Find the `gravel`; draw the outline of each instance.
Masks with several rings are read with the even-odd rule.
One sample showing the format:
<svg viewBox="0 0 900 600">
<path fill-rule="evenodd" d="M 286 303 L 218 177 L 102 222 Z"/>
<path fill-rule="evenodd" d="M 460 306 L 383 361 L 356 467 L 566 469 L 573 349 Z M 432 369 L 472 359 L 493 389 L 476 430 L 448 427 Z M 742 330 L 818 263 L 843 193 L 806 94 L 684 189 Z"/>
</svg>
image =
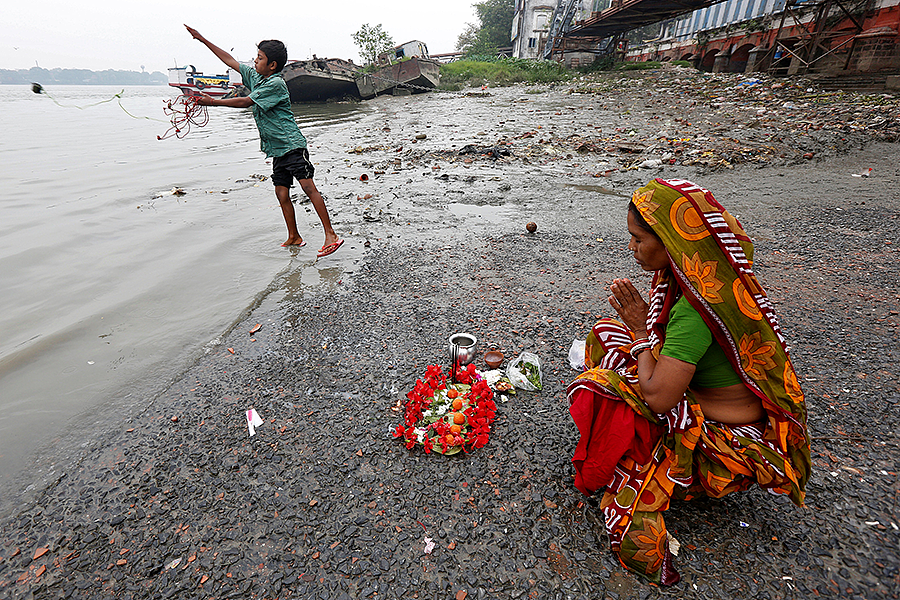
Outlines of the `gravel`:
<svg viewBox="0 0 900 600">
<path fill-rule="evenodd" d="M 767 160 L 714 162 L 630 168 L 656 151 L 636 157 L 590 131 L 595 150 L 581 152 L 591 121 L 579 110 L 548 132 L 544 116 L 574 102 L 592 105 L 597 121 L 627 118 L 584 82 L 568 87 L 495 89 L 489 98 L 439 95 L 375 101 L 376 110 L 331 145 L 355 161 L 330 167 L 331 205 L 349 242 L 331 261 L 316 266 L 318 285 L 304 285 L 298 272 L 286 273 L 248 314 L 161 395 L 145 398 L 103 425 L 84 447 L 59 450 L 73 457 L 64 472 L 4 514 L 0 536 L 0 597 L 9 598 L 839 598 L 897 598 L 900 587 L 898 472 L 900 258 L 897 148 L 883 132 L 831 128 L 826 114 L 820 137 L 782 159 L 779 152 L 755 154 Z M 577 440 L 563 391 L 575 374 L 566 358 L 572 339 L 582 339 L 596 317 L 610 313 L 605 297 L 610 279 L 624 275 L 648 284 L 625 250 L 624 204 L 630 190 L 654 176 L 685 177 L 707 186 L 756 238 L 756 269 L 779 314 L 808 402 L 814 468 L 804 509 L 759 490 L 673 505 L 665 518 L 681 549 L 675 563 L 684 579 L 670 589 L 651 586 L 622 569 L 610 554 L 600 515 L 572 485 L 571 456 Z M 446 364 L 447 337 L 458 330 L 476 334 L 482 351 L 536 352 L 544 363 L 544 390 L 519 393 L 500 404 L 488 445 L 469 454 L 445 457 L 408 449 L 388 433 L 401 420 L 404 395 L 430 364 Z M 702 95 L 727 96 L 733 86 L 701 90 L 702 77 L 661 72 L 636 76 L 621 104 L 644 102 L 641 90 L 665 86 L 697 91 L 677 97 L 692 124 L 715 120 L 717 110 Z M 639 141 L 654 139 L 660 119 L 642 107 L 629 124 Z M 252 406 L 265 421 L 249 438 L 244 413 Z M 449 142 L 439 130 L 459 108 L 452 126 L 466 131 Z M 859 113 L 883 115 L 881 104 L 854 99 Z M 425 128 L 428 148 L 408 148 Z M 495 151 L 454 153 L 472 143 Z M 372 177 L 363 189 L 358 178 L 363 169 Z M 546 137 L 541 150 L 527 132 Z M 806 135 L 787 127 L 782 138 Z M 871 166 L 871 177 L 851 177 Z"/>
</svg>

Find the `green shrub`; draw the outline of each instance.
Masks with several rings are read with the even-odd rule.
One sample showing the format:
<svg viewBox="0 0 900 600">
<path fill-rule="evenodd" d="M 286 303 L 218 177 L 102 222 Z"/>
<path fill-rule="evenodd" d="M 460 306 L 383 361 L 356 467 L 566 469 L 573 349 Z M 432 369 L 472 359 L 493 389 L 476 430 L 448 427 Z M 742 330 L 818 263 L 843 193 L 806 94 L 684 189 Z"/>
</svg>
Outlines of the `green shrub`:
<svg viewBox="0 0 900 600">
<path fill-rule="evenodd" d="M 448 89 L 444 86 L 457 85 L 482 86 L 487 84 L 501 86 L 523 83 L 547 83 L 568 80 L 571 76 L 571 72 L 561 65 L 552 61 L 546 61 L 480 56 L 444 64 L 440 66 L 441 89 Z"/>
</svg>

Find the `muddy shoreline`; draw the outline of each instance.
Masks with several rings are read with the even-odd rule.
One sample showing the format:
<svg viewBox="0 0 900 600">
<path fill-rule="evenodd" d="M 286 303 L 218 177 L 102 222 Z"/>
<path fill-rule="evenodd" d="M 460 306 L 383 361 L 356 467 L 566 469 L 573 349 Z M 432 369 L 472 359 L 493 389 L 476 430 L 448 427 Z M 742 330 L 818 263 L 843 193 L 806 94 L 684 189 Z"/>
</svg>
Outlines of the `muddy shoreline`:
<svg viewBox="0 0 900 600">
<path fill-rule="evenodd" d="M 328 183 L 323 188 L 347 243 L 332 261 L 316 264 L 323 285 L 305 289 L 300 272 L 288 273 L 220 344 L 161 394 L 138 401 L 83 446 L 63 449 L 75 459 L 3 517 L 0 539 L 0 598 L 283 598 L 719 598 L 898 597 L 900 575 L 898 506 L 900 246 L 898 138 L 900 111 L 896 99 L 818 93 L 804 82 L 690 74 L 676 70 L 592 79 L 550 88 L 515 87 L 481 92 L 376 99 L 368 116 L 317 142 L 313 155 Z M 808 400 L 814 466 L 805 509 L 757 490 L 713 500 L 674 504 L 665 519 L 682 546 L 675 563 L 683 582 L 667 590 L 648 585 L 623 570 L 611 556 L 599 516 L 572 485 L 571 455 L 578 434 L 568 414 L 563 389 L 576 373 L 568 365 L 567 350 L 607 308 L 606 284 L 618 275 L 649 283 L 625 250 L 624 207 L 631 190 L 654 177 L 684 177 L 705 186 L 740 219 L 756 243 L 756 270 L 777 310 Z M 443 458 L 410 451 L 390 436 L 403 396 L 429 364 L 445 362 L 446 337 L 459 330 L 474 333 L 483 351 L 496 346 L 510 357 L 528 349 L 545 362 L 543 392 L 521 392 L 500 406 L 488 446 L 467 455 Z M 252 406 L 266 421 L 250 439 L 242 414 Z M 435 540 L 434 552 L 424 553 L 425 537 Z"/>
</svg>

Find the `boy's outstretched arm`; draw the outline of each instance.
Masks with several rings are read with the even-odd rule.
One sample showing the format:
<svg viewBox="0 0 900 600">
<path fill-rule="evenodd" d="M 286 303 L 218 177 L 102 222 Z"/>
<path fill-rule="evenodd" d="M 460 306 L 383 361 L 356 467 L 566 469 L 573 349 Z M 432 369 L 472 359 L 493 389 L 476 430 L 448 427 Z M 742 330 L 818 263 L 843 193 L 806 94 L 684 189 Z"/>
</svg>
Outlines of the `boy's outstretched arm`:
<svg viewBox="0 0 900 600">
<path fill-rule="evenodd" d="M 240 96 L 228 98 L 214 98 L 205 94 L 200 94 L 197 98 L 197 104 L 208 106 L 223 106 L 237 108 L 247 108 L 253 106 L 254 102 L 251 98 L 244 96 Z"/>
<path fill-rule="evenodd" d="M 203 36 L 196 30 L 185 24 L 187 30 L 193 38 L 199 41 L 205 45 L 225 64 L 229 67 L 235 70 L 239 70 L 240 66 L 237 60 L 227 52 L 212 43 Z"/>
</svg>

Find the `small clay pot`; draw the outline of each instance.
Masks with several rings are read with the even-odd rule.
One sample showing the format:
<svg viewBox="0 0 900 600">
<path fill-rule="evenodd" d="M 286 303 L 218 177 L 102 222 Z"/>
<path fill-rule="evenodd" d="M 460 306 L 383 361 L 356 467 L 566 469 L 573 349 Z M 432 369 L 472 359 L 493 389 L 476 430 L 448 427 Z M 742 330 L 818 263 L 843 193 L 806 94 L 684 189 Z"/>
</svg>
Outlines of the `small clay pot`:
<svg viewBox="0 0 900 600">
<path fill-rule="evenodd" d="M 490 351 L 484 354 L 484 358 L 485 362 L 490 369 L 495 369 L 499 367 L 502 363 L 504 359 L 504 353 L 497 351 Z"/>
</svg>

